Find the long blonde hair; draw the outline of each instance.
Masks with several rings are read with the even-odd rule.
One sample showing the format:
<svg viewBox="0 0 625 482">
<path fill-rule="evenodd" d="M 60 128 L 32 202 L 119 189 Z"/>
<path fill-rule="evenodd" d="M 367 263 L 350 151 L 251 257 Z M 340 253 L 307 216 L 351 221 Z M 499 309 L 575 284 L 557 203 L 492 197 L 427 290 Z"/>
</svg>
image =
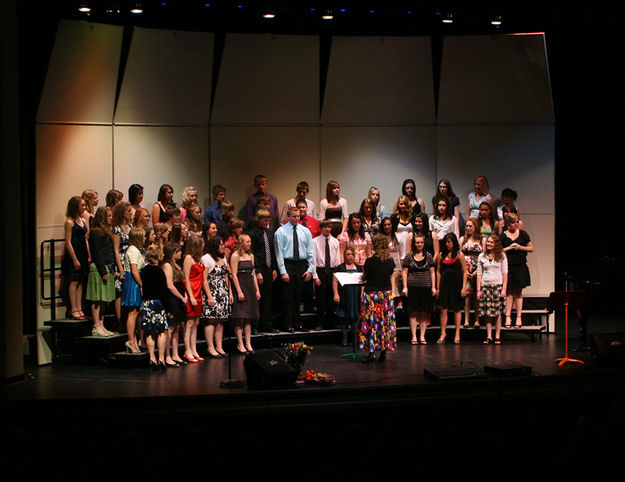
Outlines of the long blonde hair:
<svg viewBox="0 0 625 482">
<path fill-rule="evenodd" d="M 251 239 L 249 235 L 244 233 L 243 233 L 238 236 L 237 241 L 236 251 L 239 256 L 243 255 L 244 254 L 250 254 L 252 253 L 251 249 L 246 251 L 243 247 L 243 241 L 246 239 Z"/>
<path fill-rule="evenodd" d="M 376 255 L 383 261 L 390 259 L 389 242 L 388 237 L 383 234 L 378 234 L 373 237 L 372 242 L 373 249 Z"/>
</svg>

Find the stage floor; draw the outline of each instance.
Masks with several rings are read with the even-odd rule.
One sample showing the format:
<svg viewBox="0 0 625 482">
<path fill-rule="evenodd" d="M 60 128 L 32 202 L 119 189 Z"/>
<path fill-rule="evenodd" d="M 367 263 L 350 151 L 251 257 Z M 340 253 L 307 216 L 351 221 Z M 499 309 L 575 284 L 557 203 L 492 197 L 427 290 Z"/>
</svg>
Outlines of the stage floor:
<svg viewBox="0 0 625 482">
<path fill-rule="evenodd" d="M 344 480 L 364 471 L 374 477 L 401 476 L 409 466 L 421 475 L 471 475 L 482 477 L 485 470 L 533 475 L 554 469 L 559 475 L 609 475 L 608 467 L 625 451 L 625 368 L 595 363 L 590 352 L 568 353 L 586 364 L 559 367 L 554 360 L 564 356 L 565 346 L 562 334 L 545 335 L 533 344 L 526 335 L 506 332 L 502 345 L 482 345 L 483 333 L 467 336 L 460 345 L 435 343 L 437 332 L 428 336 L 429 345 L 411 346 L 401 330 L 398 351 L 389 354 L 386 362 L 369 365 L 339 356 L 352 351 L 333 343 L 306 341 L 315 347 L 304 368 L 331 374 L 337 382 L 329 386 L 298 384 L 279 389 L 221 388 L 219 383 L 230 378 L 245 380 L 244 356 L 235 356 L 152 373 L 147 367 L 117 368 L 94 364 L 59 364 L 27 368 L 25 380 L 0 387 L 3 437 L 14 442 L 8 452 L 0 453 L 8 466 L 28 466 L 41 477 L 54 480 L 111 480 L 123 473 L 136 479 L 171 480 L 186 472 L 216 480 L 258 476 L 268 470 L 292 475 L 302 480 Z M 423 370 L 494 365 L 512 361 L 531 368 L 531 375 L 499 378 L 492 376 L 446 381 L 428 379 Z M 620 318 L 609 325 L 592 325 L 591 333 L 619 332 Z M 292 341 L 319 336 L 314 334 L 293 335 Z M 72 456 L 72 464 L 57 463 Z M 131 454 L 134 462 L 128 466 L 126 455 Z M 575 347 L 577 339 L 570 337 L 570 348 Z"/>
<path fill-rule="evenodd" d="M 445 344 L 436 344 L 436 333 L 428 331 L 428 345 L 412 345 L 407 341 L 408 331 L 401 328 L 397 352 L 388 352 L 387 360 L 383 363 L 364 364 L 362 351 L 356 359 L 351 347 L 343 347 L 327 341 L 318 344 L 309 338 L 319 337 L 319 333 L 312 332 L 289 335 L 292 342 L 303 340 L 315 347 L 304 368 L 333 375 L 334 385 L 320 385 L 301 383 L 279 388 L 281 400 L 289 392 L 292 396 L 306 398 L 324 392 L 330 398 L 333 392 L 357 394 L 358 390 L 368 390 L 400 387 L 416 394 L 437 391 L 441 385 L 452 385 L 452 390 L 462 390 L 463 384 L 479 383 L 482 391 L 496 382 L 499 391 L 505 382 L 510 386 L 522 379 L 524 387 L 534 379 L 539 386 L 538 378 L 576 376 L 606 370 L 593 362 L 589 351 L 575 352 L 577 339 L 570 338 L 569 356 L 585 363 L 559 366 L 554 360 L 565 356 L 564 340 L 555 334 L 546 334 L 535 342 L 516 330 L 504 332 L 502 345 L 483 345 L 484 330 L 468 330 L 460 344 L 452 344 L 449 334 Z M 164 372 L 153 372 L 146 366 L 120 368 L 97 364 L 54 363 L 46 366 L 28 367 L 25 380 L 0 388 L 3 400 L 79 400 L 188 397 L 199 397 L 223 409 L 221 398 L 231 401 L 233 396 L 252 399 L 261 392 L 274 391 L 255 388 L 245 384 L 238 388 L 221 388 L 221 382 L 230 379 L 246 381 L 245 356 L 234 354 L 224 359 L 207 359 L 201 363 L 168 369 Z M 531 371 L 531 375 L 501 378 L 484 372 L 484 366 L 497 367 L 507 363 L 518 364 Z M 443 380 L 430 378 L 425 372 L 452 371 L 458 368 L 474 369 L 476 375 L 460 380 Z M 263 397 L 263 405 L 267 408 L 267 398 Z"/>
</svg>

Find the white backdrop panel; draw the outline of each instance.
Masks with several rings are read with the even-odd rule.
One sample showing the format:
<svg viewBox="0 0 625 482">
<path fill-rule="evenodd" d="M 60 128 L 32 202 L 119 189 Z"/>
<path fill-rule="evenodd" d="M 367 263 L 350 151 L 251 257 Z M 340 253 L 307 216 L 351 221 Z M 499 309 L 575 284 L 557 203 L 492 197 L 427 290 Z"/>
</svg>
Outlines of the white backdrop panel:
<svg viewBox="0 0 625 482">
<path fill-rule="evenodd" d="M 37 197 L 36 201 L 37 227 L 62 226 L 65 220 L 65 212 L 69 198 L 75 195 L 80 195 L 84 189 L 94 189 L 99 193 L 100 205 L 104 205 L 104 197 L 112 185 L 112 126 L 45 125 L 37 125 L 36 132 L 37 164 L 36 175 Z"/>
<path fill-rule="evenodd" d="M 357 211 L 371 186 L 379 187 L 381 194 L 381 202 L 391 213 L 395 202 L 401 193 L 401 186 L 404 179 L 411 178 L 415 180 L 417 194 L 424 199 L 427 212 L 431 212 L 431 205 L 429 201 L 433 195 L 436 182 L 435 127 L 322 127 L 321 197 L 325 197 L 325 188 L 328 181 L 335 180 L 341 185 L 341 195 L 347 200 L 350 213 Z"/>
<path fill-rule="evenodd" d="M 544 39 L 544 34 L 522 35 L 462 36 L 445 37 L 442 58 L 438 118 L 438 122 L 550 122 L 554 120 Z"/>
<path fill-rule="evenodd" d="M 41 98 L 37 119 L 40 122 L 111 123 L 113 116 L 123 27 L 79 21 L 61 20 L 58 29 Z"/>
<path fill-rule="evenodd" d="M 518 194 L 517 204 L 522 216 L 526 214 L 555 214 L 554 186 L 555 180 L 554 139 L 554 126 L 459 126 L 459 127 L 438 127 L 438 177 L 449 179 L 461 202 L 461 212 L 466 214 L 468 194 L 473 190 L 474 179 L 479 175 L 485 175 L 489 182 L 491 195 L 497 199 L 505 187 L 513 188 Z"/>
<path fill-rule="evenodd" d="M 210 101 L 214 34 L 210 33 L 134 28 L 132 40 L 115 116 L 115 122 L 125 124 L 208 124 L 210 113 Z"/>
<path fill-rule="evenodd" d="M 253 179 L 255 175 L 262 174 L 268 176 L 269 184 L 268 191 L 277 197 L 280 211 L 287 200 L 294 197 L 297 183 L 304 180 L 310 184 L 309 198 L 317 203 L 319 196 L 319 127 L 211 127 L 211 184 L 223 184 L 227 189 L 227 198 L 234 204 L 237 214 L 243 206 L 247 198 L 254 192 Z"/>
<path fill-rule="evenodd" d="M 431 123 L 435 121 L 431 44 L 430 37 L 333 37 L 323 104 L 322 119 L 323 124 L 342 123 L 362 124 L 371 123 Z"/>
<path fill-rule="evenodd" d="M 180 207 L 182 200 L 182 190 L 187 186 L 192 185 L 198 189 L 198 201 L 203 209 L 210 198 L 208 183 L 208 162 L 209 131 L 207 127 L 141 126 L 114 126 L 115 145 L 114 150 L 114 162 L 115 188 L 123 192 L 126 199 L 129 186 L 135 182 L 144 186 L 144 197 L 143 206 L 150 210 L 157 199 L 158 190 L 162 184 L 170 184 L 174 189 L 174 200 Z"/>
<path fill-rule="evenodd" d="M 212 123 L 314 123 L 319 121 L 319 39 L 315 36 L 270 35 L 258 34 L 230 34 L 226 37 L 212 114 Z"/>
</svg>

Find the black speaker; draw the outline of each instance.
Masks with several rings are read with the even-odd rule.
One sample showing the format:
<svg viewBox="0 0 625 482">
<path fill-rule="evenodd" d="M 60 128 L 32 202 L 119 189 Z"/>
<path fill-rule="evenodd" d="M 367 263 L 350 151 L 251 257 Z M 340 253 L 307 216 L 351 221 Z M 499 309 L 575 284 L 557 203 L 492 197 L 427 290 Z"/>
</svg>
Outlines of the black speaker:
<svg viewBox="0 0 625 482">
<path fill-rule="evenodd" d="M 625 364 L 625 332 L 615 332 L 617 333 L 596 334 L 591 335 L 591 355 L 593 359 L 599 362 L 604 363 L 618 364 L 621 365 Z"/>
<path fill-rule="evenodd" d="M 295 383 L 298 376 L 298 372 L 291 365 L 286 362 L 285 357 L 275 350 L 270 349 L 257 351 L 246 356 L 244 363 L 248 385 L 263 388 L 270 388 L 290 385 Z"/>
</svg>

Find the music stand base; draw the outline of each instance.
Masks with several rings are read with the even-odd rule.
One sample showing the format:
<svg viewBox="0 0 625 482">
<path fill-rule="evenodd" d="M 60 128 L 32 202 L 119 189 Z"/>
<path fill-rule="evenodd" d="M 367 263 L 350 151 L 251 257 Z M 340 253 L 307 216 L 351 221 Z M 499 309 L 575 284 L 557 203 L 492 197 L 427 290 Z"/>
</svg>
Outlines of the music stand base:
<svg viewBox="0 0 625 482">
<path fill-rule="evenodd" d="M 238 388 L 243 387 L 245 383 L 243 381 L 234 379 L 230 379 L 220 382 L 220 388 Z"/>
<path fill-rule="evenodd" d="M 571 358 L 565 357 L 563 358 L 557 358 L 554 362 L 559 364 L 557 365 L 562 366 L 567 363 L 578 363 L 583 365 L 584 363 L 583 361 Z"/>
<path fill-rule="evenodd" d="M 360 357 L 364 357 L 367 356 L 366 354 L 362 353 L 346 353 L 338 356 L 340 357 L 338 358 L 344 358 L 348 357 L 352 359 L 352 361 L 355 360 Z"/>
</svg>

